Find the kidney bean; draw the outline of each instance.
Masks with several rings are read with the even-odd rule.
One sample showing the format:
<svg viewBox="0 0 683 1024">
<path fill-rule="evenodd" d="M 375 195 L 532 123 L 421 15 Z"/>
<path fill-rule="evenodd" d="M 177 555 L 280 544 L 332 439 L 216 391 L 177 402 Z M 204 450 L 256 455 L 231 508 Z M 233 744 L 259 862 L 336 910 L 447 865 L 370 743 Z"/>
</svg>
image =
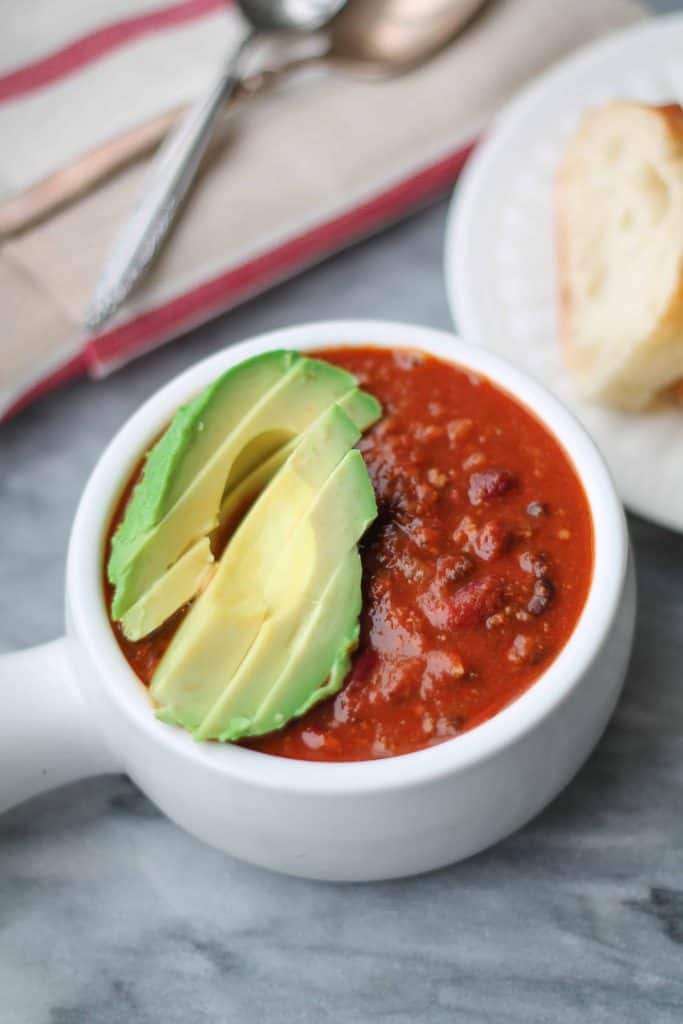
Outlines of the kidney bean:
<svg viewBox="0 0 683 1024">
<path fill-rule="evenodd" d="M 528 612 L 536 616 L 540 615 L 547 609 L 551 602 L 555 591 L 555 588 L 551 580 L 548 576 L 542 576 L 535 581 L 533 595 L 527 605 Z"/>
<path fill-rule="evenodd" d="M 488 469 L 471 474 L 469 478 L 468 496 L 471 504 L 477 506 L 490 499 L 502 497 L 516 486 L 516 477 L 506 469 Z"/>
<path fill-rule="evenodd" d="M 473 542 L 474 551 L 478 557 L 484 561 L 489 561 L 501 557 L 507 549 L 510 543 L 510 533 L 499 521 L 490 520 L 479 530 Z"/>
<path fill-rule="evenodd" d="M 526 572 L 530 573 L 539 578 L 547 575 L 550 567 L 548 557 L 544 554 L 537 554 L 527 551 L 523 551 L 519 556 L 518 562 L 521 568 Z"/>
<path fill-rule="evenodd" d="M 452 628 L 462 626 L 473 626 L 483 622 L 497 611 L 504 602 L 503 584 L 499 579 L 493 576 L 485 576 L 466 583 L 459 588 L 449 602 L 449 624 Z"/>
</svg>

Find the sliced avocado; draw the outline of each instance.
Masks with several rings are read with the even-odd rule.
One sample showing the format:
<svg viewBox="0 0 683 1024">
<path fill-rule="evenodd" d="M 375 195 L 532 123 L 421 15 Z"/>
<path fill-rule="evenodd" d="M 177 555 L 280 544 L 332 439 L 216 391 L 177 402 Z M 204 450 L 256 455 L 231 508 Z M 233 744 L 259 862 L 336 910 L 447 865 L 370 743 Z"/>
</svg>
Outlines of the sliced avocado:
<svg viewBox="0 0 683 1024">
<path fill-rule="evenodd" d="M 298 352 L 277 350 L 249 359 L 227 371 L 190 402 L 179 408 L 167 430 L 147 455 L 143 478 L 135 488 L 122 523 L 113 539 L 111 556 L 108 569 L 110 581 L 115 584 L 148 530 L 159 522 L 173 506 L 225 438 L 258 401 L 302 358 Z"/>
<path fill-rule="evenodd" d="M 223 531 L 225 536 L 230 534 L 242 515 L 270 481 L 292 453 L 303 435 L 300 435 L 278 450 L 257 466 L 235 487 L 224 496 L 219 515 L 219 525 L 216 532 Z M 356 388 L 339 398 L 336 403 L 351 419 L 362 433 L 381 417 L 382 407 L 373 396 Z"/>
<path fill-rule="evenodd" d="M 192 547 L 126 612 L 121 621 L 123 632 L 127 638 L 134 641 L 142 638 L 162 625 L 177 609 L 191 600 L 208 582 L 215 567 L 215 562 L 208 537 L 204 537 Z"/>
<path fill-rule="evenodd" d="M 299 630 L 290 650 L 286 665 L 256 713 L 251 719 L 248 735 L 261 735 L 282 727 L 287 722 L 302 715 L 318 702 L 339 691 L 350 668 L 350 656 L 357 646 L 359 637 L 359 617 L 362 605 L 361 581 L 362 567 L 358 549 L 355 547 L 348 552 L 304 624 Z M 320 665 L 330 665 L 328 676 L 320 676 Z"/>
<path fill-rule="evenodd" d="M 354 572 L 355 564 L 346 560 L 377 513 L 374 494 L 362 456 L 356 451 L 350 451 L 328 479 L 273 567 L 264 591 L 266 613 L 257 637 L 223 693 L 195 733 L 195 739 L 233 740 L 250 734 L 257 713 L 289 666 L 288 678 L 297 689 L 295 707 L 307 702 L 315 691 L 325 683 L 337 661 L 345 659 L 354 640 L 353 627 L 345 615 L 320 624 L 324 634 L 337 630 L 304 652 L 293 676 L 290 665 L 292 648 L 298 645 L 299 634 L 306 631 L 310 619 L 315 616 L 324 594 L 342 563 L 358 590 L 351 602 L 356 622 L 360 608 L 360 574 Z M 276 704 L 273 718 L 281 708 Z M 285 693 L 283 703 L 290 704 Z"/>
<path fill-rule="evenodd" d="M 240 418 L 228 417 L 229 429 L 208 457 L 203 443 L 195 450 L 201 454 L 200 464 L 194 477 L 187 465 L 183 465 L 183 478 L 189 481 L 174 503 L 159 522 L 148 527 L 147 505 L 134 494 L 121 526 L 114 537 L 108 571 L 115 590 L 112 606 L 113 618 L 120 619 L 184 552 L 217 526 L 222 496 L 246 477 L 253 468 L 301 432 L 338 398 L 355 389 L 355 379 L 349 374 L 324 362 L 298 356 L 289 370 L 247 409 L 240 399 Z M 146 472 L 139 488 L 145 491 Z M 187 462 L 194 463 L 191 446 Z"/>
<path fill-rule="evenodd" d="M 372 395 L 357 387 L 337 400 L 337 404 L 343 409 L 363 433 L 382 416 L 382 407 L 378 400 Z"/>
<path fill-rule="evenodd" d="M 326 480 L 360 437 L 358 428 L 340 407 L 332 405 L 305 433 L 294 451 L 242 521 L 224 551 L 213 579 L 196 601 L 175 635 L 154 674 L 151 690 L 165 720 L 174 720 L 190 729 L 197 728 L 219 698 L 253 642 L 267 613 L 266 588 L 271 571 Z"/>
<path fill-rule="evenodd" d="M 218 525 L 210 535 L 197 542 L 157 579 L 120 619 L 124 634 L 129 640 L 136 641 L 156 629 L 180 607 L 191 600 L 208 581 L 215 565 L 211 545 L 215 540 L 219 551 L 224 545 L 224 540 L 231 535 L 241 518 L 296 447 L 301 438 L 297 437 L 279 449 L 257 467 L 225 496 L 221 505 Z M 206 559 L 211 565 L 202 564 L 201 552 L 206 552 Z"/>
<path fill-rule="evenodd" d="M 125 636 L 134 642 L 156 629 L 180 607 L 189 601 L 208 581 L 211 570 L 207 563 L 214 563 L 208 539 L 203 537 L 164 572 L 122 617 L 121 623 Z M 219 551 L 223 546 L 221 539 L 230 536 L 241 517 L 294 450 L 304 435 L 300 435 L 281 447 L 255 468 L 224 496 L 219 515 L 219 524 L 211 535 L 211 543 L 217 542 Z M 348 413 L 360 431 L 367 429 L 381 414 L 381 407 L 374 397 L 356 388 L 339 398 L 337 405 Z"/>
</svg>

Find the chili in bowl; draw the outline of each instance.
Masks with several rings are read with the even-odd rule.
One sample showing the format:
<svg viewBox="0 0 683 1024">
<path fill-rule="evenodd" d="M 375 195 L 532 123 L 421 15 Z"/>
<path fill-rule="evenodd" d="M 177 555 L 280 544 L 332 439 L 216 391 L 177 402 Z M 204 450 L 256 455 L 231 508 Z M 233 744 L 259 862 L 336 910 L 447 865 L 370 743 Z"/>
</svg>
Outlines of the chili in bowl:
<svg viewBox="0 0 683 1024">
<path fill-rule="evenodd" d="M 564 646 L 584 606 L 593 571 L 593 532 L 588 501 L 573 466 L 558 442 L 533 414 L 484 377 L 417 349 L 353 347 L 324 350 L 318 356 L 351 372 L 362 387 L 380 400 L 384 414 L 359 443 L 378 502 L 378 518 L 362 541 L 363 595 L 360 642 L 342 691 L 278 731 L 245 743 L 252 748 L 272 755 L 315 761 L 359 761 L 410 753 L 454 737 L 486 721 L 530 687 Z M 184 616 L 182 611 L 142 640 L 127 640 L 119 622 L 111 622 L 123 654 L 142 682 L 148 686 Z M 129 481 L 110 526 L 107 551 L 143 472 L 140 467 Z M 113 587 L 105 583 L 108 606 Z"/>
<path fill-rule="evenodd" d="M 437 867 L 472 854 L 519 827 L 544 806 L 572 777 L 603 731 L 620 691 L 630 650 L 635 601 L 624 516 L 601 458 L 583 431 L 561 405 L 535 382 L 482 349 L 471 348 L 453 336 L 417 327 L 366 321 L 317 324 L 275 332 L 217 354 L 173 380 L 131 418 L 104 453 L 87 486 L 73 527 L 67 571 L 67 623 L 64 713 L 69 720 L 70 758 L 57 751 L 52 784 L 100 770 L 125 770 L 163 811 L 194 834 L 224 851 L 276 870 L 317 878 L 361 880 L 399 876 Z M 378 517 L 362 541 L 363 594 L 359 644 L 341 690 L 280 730 L 242 743 L 197 742 L 182 729 L 156 720 L 146 688 L 178 622 L 171 622 L 146 639 L 130 643 L 111 625 L 102 574 L 110 540 L 145 451 L 181 405 L 224 370 L 252 355 L 283 348 L 300 349 L 350 371 L 382 404 L 383 416 L 358 443 L 377 498 Z M 21 796 L 41 785 L 24 781 Z"/>
</svg>

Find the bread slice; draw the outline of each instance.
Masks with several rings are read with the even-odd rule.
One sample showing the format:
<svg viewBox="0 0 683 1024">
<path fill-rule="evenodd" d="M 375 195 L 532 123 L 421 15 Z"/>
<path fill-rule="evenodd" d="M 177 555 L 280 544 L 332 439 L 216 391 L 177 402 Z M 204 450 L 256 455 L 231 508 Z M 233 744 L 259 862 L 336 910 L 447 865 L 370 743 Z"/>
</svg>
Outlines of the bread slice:
<svg viewBox="0 0 683 1024">
<path fill-rule="evenodd" d="M 588 114 L 567 146 L 557 180 L 557 228 L 560 280 L 561 338 L 565 360 L 583 396 L 631 411 L 647 407 L 660 392 L 683 379 L 683 110 L 679 105 L 650 106 L 633 102 L 615 102 Z"/>
</svg>

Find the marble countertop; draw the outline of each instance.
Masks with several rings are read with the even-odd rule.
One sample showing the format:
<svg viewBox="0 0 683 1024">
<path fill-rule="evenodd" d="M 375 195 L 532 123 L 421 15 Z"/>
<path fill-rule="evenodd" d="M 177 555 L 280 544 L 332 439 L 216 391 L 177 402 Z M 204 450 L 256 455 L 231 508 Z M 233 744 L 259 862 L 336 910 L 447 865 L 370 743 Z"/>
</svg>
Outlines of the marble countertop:
<svg viewBox="0 0 683 1024">
<path fill-rule="evenodd" d="M 607 733 L 578 777 L 544 813 L 520 832 L 470 861 L 420 878 L 361 886 L 310 883 L 266 873 L 214 852 L 170 824 L 125 777 L 104 777 L 65 787 L 14 809 L 0 818 L 0 1020 L 5 1024 L 207 1024 L 211 1021 L 282 1022 L 477 1024 L 504 1022 L 679 1024 L 683 1015 L 683 538 L 632 517 L 630 525 L 638 567 L 639 613 L 634 654 L 623 698 Z M 266 329 L 312 319 L 373 316 L 450 327 L 440 265 L 446 205 L 440 204 L 100 382 L 77 381 L 24 412 L 0 431 L 0 651 L 48 639 L 62 632 L 64 550 L 80 490 L 107 439 L 150 392 L 188 365 L 217 348 Z"/>
</svg>

